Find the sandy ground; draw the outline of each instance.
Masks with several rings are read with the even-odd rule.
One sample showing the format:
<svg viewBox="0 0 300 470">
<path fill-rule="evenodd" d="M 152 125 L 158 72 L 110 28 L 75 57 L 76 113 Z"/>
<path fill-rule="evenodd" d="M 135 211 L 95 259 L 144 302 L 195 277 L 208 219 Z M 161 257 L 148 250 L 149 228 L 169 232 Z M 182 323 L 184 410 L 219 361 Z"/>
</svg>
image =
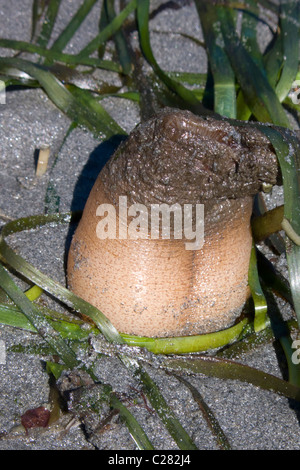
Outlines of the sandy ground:
<svg viewBox="0 0 300 470">
<path fill-rule="evenodd" d="M 75 129 L 60 148 L 70 124 L 70 120 L 58 110 L 41 90 L 25 89 L 6 93 L 6 104 L 0 105 L 0 186 L 1 190 L 0 213 L 10 218 L 43 213 L 47 207 L 46 194 L 51 186 L 55 201 L 61 212 L 82 208 L 99 168 L 99 150 L 112 151 L 83 129 Z M 108 426 L 97 432 L 93 416 L 79 418 L 80 413 L 64 414 L 52 426 L 30 430 L 28 436 L 20 426 L 20 417 L 26 410 L 49 404 L 49 378 L 44 368 L 44 360 L 33 353 L 16 352 L 13 347 L 41 344 L 34 334 L 0 325 L 0 339 L 6 350 L 6 362 L 0 365 L 0 449 L 89 449 L 132 450 L 136 448 L 125 425 L 115 415 Z M 299 411 L 288 399 L 235 380 L 223 380 L 202 376 L 190 379 L 213 411 L 234 449 L 298 449 L 300 444 Z M 187 33 L 201 39 L 201 33 L 195 8 L 188 2 L 180 2 L 183 8 L 161 12 L 151 24 L 153 46 L 156 56 L 165 69 L 198 72 L 206 71 L 206 57 L 204 51 L 197 45 L 178 33 Z M 156 415 L 144 404 L 143 397 L 135 391 L 139 386 L 117 359 L 100 356 L 97 360 L 97 373 L 100 380 L 111 385 L 128 402 L 133 401 L 130 410 L 137 416 L 156 449 L 176 449 L 176 445 Z M 65 283 L 64 260 L 68 227 L 46 228 L 12 237 L 11 244 L 19 253 L 45 273 L 63 284 Z M 218 449 L 217 444 L 189 390 L 164 372 L 149 367 L 149 373 L 162 388 L 164 395 L 183 425 L 189 432 L 199 449 Z M 29 40 L 32 1 L 8 1 L 0 0 L 1 37 Z M 275 347 L 271 344 L 239 357 L 239 361 L 282 377 Z M 104 103 L 107 109 L 128 133 L 140 120 L 137 106 L 124 100 L 106 99 Z M 74 52 L 91 39 L 97 28 L 98 4 L 65 52 Z M 51 145 L 50 161 L 46 174 L 40 178 L 35 178 L 35 152 L 42 144 Z M 53 37 L 62 29 L 80 2 L 63 0 Z M 262 43 L 268 39 L 268 30 L 262 26 L 260 33 Z M 105 80 L 116 80 L 108 72 L 102 72 Z M 1 55 L 12 55 L 11 51 L 1 50 Z M 86 425 L 85 432 L 81 424 L 83 419 Z M 73 396 L 72 407 L 76 401 Z"/>
</svg>

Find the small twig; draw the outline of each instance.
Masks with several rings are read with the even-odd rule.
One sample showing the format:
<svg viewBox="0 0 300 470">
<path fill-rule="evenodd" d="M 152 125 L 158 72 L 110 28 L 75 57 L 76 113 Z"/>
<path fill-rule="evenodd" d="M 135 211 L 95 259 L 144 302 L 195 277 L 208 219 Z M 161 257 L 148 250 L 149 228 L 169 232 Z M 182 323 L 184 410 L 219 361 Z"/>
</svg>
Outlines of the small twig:
<svg viewBox="0 0 300 470">
<path fill-rule="evenodd" d="M 3 219 L 5 221 L 13 221 L 14 219 L 14 218 L 5 214 L 0 210 L 0 219 Z"/>
</svg>

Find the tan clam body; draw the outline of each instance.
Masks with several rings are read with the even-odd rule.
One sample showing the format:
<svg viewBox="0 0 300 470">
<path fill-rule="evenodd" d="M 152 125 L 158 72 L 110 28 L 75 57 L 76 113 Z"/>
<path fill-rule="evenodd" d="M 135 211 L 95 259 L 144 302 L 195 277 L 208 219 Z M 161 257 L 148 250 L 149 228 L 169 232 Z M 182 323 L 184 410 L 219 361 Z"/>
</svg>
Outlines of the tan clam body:
<svg viewBox="0 0 300 470">
<path fill-rule="evenodd" d="M 128 186 L 117 174 L 109 185 L 111 175 L 115 175 L 114 165 L 118 163 L 118 157 L 100 173 L 88 199 L 82 218 L 73 238 L 68 260 L 68 282 L 71 290 L 101 310 L 120 332 L 139 336 L 160 337 L 180 336 L 206 333 L 223 329 L 233 324 L 238 317 L 249 295 L 248 278 L 248 270 L 252 241 L 250 223 L 254 191 L 236 198 L 217 198 L 212 202 L 205 201 L 200 195 L 196 202 L 204 202 L 204 246 L 198 250 L 186 250 L 185 239 L 154 240 L 149 237 L 145 239 L 100 239 L 97 235 L 97 225 L 100 218 L 96 215 L 98 206 L 105 203 L 116 204 L 117 195 L 127 195 L 132 202 L 158 201 L 146 195 L 145 189 L 140 197 L 132 190 L 133 184 L 132 180 Z M 174 123 L 174 113 L 162 120 L 161 126 L 170 127 L 170 120 Z M 132 170 L 130 158 L 125 166 Z M 187 202 L 185 193 L 180 202 Z M 178 134 L 178 141 L 184 137 Z M 151 180 L 149 186 L 152 195 Z M 185 112 L 182 117 L 187 120 Z"/>
<path fill-rule="evenodd" d="M 204 333 L 219 330 L 233 323 L 240 312 L 249 294 L 247 266 L 249 262 L 252 241 L 249 221 L 252 208 L 252 198 L 244 202 L 242 215 L 238 210 L 234 218 L 208 235 L 201 250 L 186 250 L 184 240 L 153 240 L 149 239 L 125 240 L 97 239 L 96 228 L 99 218 L 95 216 L 98 205 L 108 201 L 103 191 L 100 179 L 92 191 L 97 192 L 97 197 L 90 197 L 85 209 L 84 215 L 73 239 L 68 268 L 70 273 L 69 282 L 74 292 L 79 294 L 102 311 L 120 332 L 142 336 L 179 336 Z M 245 222 L 241 224 L 241 215 Z"/>
</svg>

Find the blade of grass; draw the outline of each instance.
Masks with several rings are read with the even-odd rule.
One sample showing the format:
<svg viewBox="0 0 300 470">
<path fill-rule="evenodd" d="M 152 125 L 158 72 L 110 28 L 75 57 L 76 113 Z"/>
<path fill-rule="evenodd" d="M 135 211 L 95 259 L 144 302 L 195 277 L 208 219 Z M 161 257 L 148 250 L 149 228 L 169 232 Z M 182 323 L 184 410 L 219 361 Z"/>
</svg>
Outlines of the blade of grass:
<svg viewBox="0 0 300 470">
<path fill-rule="evenodd" d="M 32 9 L 31 20 L 31 32 L 30 41 L 33 41 L 36 33 L 36 29 L 37 27 L 38 21 L 40 14 L 39 15 L 40 0 L 33 0 Z"/>
<path fill-rule="evenodd" d="M 253 0 L 247 0 L 247 9 L 242 10 L 243 14 L 242 15 L 241 36 L 241 41 L 249 55 L 251 56 L 253 60 L 260 69 L 263 69 L 263 59 L 257 40 L 257 26 L 259 19 L 259 8 L 257 3 Z M 237 97 L 237 119 L 248 120 L 251 115 L 251 111 L 245 102 L 242 90 L 240 90 Z"/>
<path fill-rule="evenodd" d="M 24 41 L 20 41 L 8 39 L 0 39 L 0 47 L 6 48 L 14 50 L 32 53 L 37 54 L 48 59 L 51 61 L 55 61 L 62 62 L 70 66 L 75 65 L 82 65 L 100 68 L 120 73 L 121 71 L 120 65 L 112 61 L 106 60 L 102 60 L 95 58 L 83 57 L 85 58 L 79 58 L 75 55 L 67 54 L 57 51 L 49 50 L 39 46 Z"/>
<path fill-rule="evenodd" d="M 235 31 L 233 22 L 230 13 L 227 8 L 221 7 L 220 11 L 222 30 L 226 50 L 238 82 L 241 87 L 246 104 L 257 119 L 262 122 L 270 122 L 288 128 L 289 122 L 282 106 L 274 90 L 269 83 L 265 71 L 259 68 L 243 46 Z"/>
<path fill-rule="evenodd" d="M 288 370 L 288 379 L 290 383 L 296 386 L 300 387 L 300 363 L 293 363 L 293 354 L 294 352 L 292 346 L 293 341 L 291 337 L 291 332 L 287 322 L 283 318 L 279 308 L 274 298 L 273 294 L 270 291 L 268 294 L 268 301 L 269 307 L 272 312 L 271 316 L 271 324 L 274 334 L 275 340 L 279 342 L 284 353 L 286 359 Z"/>
<path fill-rule="evenodd" d="M 36 42 L 39 46 L 43 47 L 47 46 L 48 43 L 50 39 L 51 35 L 56 19 L 58 12 L 60 6 L 61 0 L 50 0 L 48 6 L 44 21 L 42 27 L 40 35 L 37 40 Z"/>
<path fill-rule="evenodd" d="M 248 322 L 248 319 L 243 319 L 237 324 L 227 329 L 213 333 L 198 335 L 169 338 L 150 338 L 121 334 L 122 337 L 128 345 L 134 346 L 143 347 L 155 354 L 183 354 L 203 351 L 215 349 L 225 346 L 232 343 L 240 338 Z"/>
<path fill-rule="evenodd" d="M 17 285 L 13 281 L 4 267 L 0 263 L 0 286 L 9 296 L 20 309 L 28 319 L 30 323 L 34 326 L 43 339 L 50 345 L 53 350 L 61 359 L 68 368 L 73 368 L 77 366 L 78 362 L 74 353 L 63 339 L 40 312 L 38 308 L 31 302 Z"/>
<path fill-rule="evenodd" d="M 5 247 L 2 240 L 0 249 L 1 251 L 1 258 L 4 257 L 7 262 L 18 272 L 33 282 L 34 282 L 46 291 L 54 296 L 76 311 L 78 311 L 91 319 L 105 336 L 107 340 L 122 343 L 124 342 L 117 331 L 104 315 L 97 309 L 72 293 L 37 270 L 23 259 L 14 253 L 7 245 Z"/>
<path fill-rule="evenodd" d="M 166 71 L 165 73 L 171 78 L 180 82 L 188 84 L 194 86 L 200 86 L 204 89 L 206 81 L 207 77 L 207 74 L 202 73 L 204 74 L 190 72 Z"/>
<path fill-rule="evenodd" d="M 93 326 L 86 323 L 84 330 L 81 326 L 85 323 L 74 320 L 62 315 L 57 315 L 58 312 L 49 309 L 40 305 L 38 307 L 40 312 L 44 315 L 55 331 L 59 332 L 63 339 L 78 340 L 87 340 L 90 333 L 98 334 L 101 332 Z M 31 324 L 27 317 L 23 314 L 21 310 L 14 305 L 6 304 L 0 304 L 0 322 L 1 324 L 29 331 L 33 333 L 37 333 L 37 329 Z"/>
<path fill-rule="evenodd" d="M 293 81 L 294 81 L 298 70 L 299 58 L 299 48 L 300 30 L 299 26 L 300 14 L 300 6 L 298 0 L 285 1 L 281 0 L 280 5 L 280 26 L 282 38 L 282 49 L 284 62 L 279 81 L 276 86 L 276 93 L 280 101 L 283 101 L 291 89 Z"/>
<path fill-rule="evenodd" d="M 203 374 L 207 376 L 223 379 L 238 380 L 278 394 L 295 400 L 300 401 L 300 387 L 294 385 L 276 376 L 240 363 L 219 357 L 207 356 L 203 356 L 197 354 L 183 358 L 177 356 L 164 358 L 162 362 L 162 366 L 171 371 L 198 374 Z"/>
<path fill-rule="evenodd" d="M 208 113 L 206 111 L 198 100 L 194 92 L 186 88 L 180 83 L 177 82 L 168 76 L 159 66 L 154 56 L 151 48 L 149 28 L 149 0 L 138 0 L 137 5 L 137 19 L 140 42 L 142 51 L 146 59 L 151 66 L 153 70 L 166 86 L 180 97 L 186 104 L 188 106 L 197 112 Z"/>
<path fill-rule="evenodd" d="M 71 92 L 73 97 L 78 101 L 80 108 L 88 110 L 90 117 L 91 122 L 95 116 L 94 122 L 96 127 L 97 123 L 97 119 L 101 121 L 101 126 L 105 127 L 106 131 L 104 136 L 109 137 L 119 134 L 126 135 L 126 132 L 113 120 L 109 114 L 100 103 L 98 99 L 93 97 L 93 96 L 89 91 L 70 84 L 71 85 L 67 85 L 67 89 Z"/>
<path fill-rule="evenodd" d="M 70 21 L 66 27 L 55 41 L 51 47 L 51 51 L 62 52 L 70 40 L 74 35 L 84 20 L 97 2 L 97 0 L 85 0 L 81 5 Z"/>
<path fill-rule="evenodd" d="M 254 243 L 253 243 L 251 252 L 249 268 L 248 281 L 251 292 L 251 294 L 254 304 L 255 315 L 254 318 L 254 331 L 257 332 L 262 330 L 266 328 L 269 322 L 267 314 L 268 309 L 266 299 L 260 284 L 259 276 L 257 267 L 256 250 Z"/>
<path fill-rule="evenodd" d="M 121 27 L 113 36 L 113 39 L 115 43 L 117 52 L 122 69 L 123 73 L 127 76 L 132 70 L 132 62 L 127 40 L 125 36 L 124 32 Z M 106 9 L 107 18 L 108 22 L 113 21 L 116 17 L 114 6 L 114 0 L 104 0 L 105 9 Z"/>
<path fill-rule="evenodd" d="M 114 394 L 111 394 L 110 401 L 111 407 L 115 409 L 119 412 L 121 418 L 126 424 L 131 435 L 139 450 L 154 450 L 154 448 L 150 441 L 148 437 L 138 422 L 134 417 L 128 410 Z"/>
<path fill-rule="evenodd" d="M 145 393 L 154 409 L 155 409 L 166 428 L 181 450 L 197 450 L 197 447 L 180 423 L 175 414 L 166 401 L 157 385 L 146 371 L 146 370 L 139 365 L 136 360 L 125 356 L 121 356 L 120 359 L 126 367 L 130 369 L 138 380 L 141 382 Z"/>
<path fill-rule="evenodd" d="M 98 27 L 99 31 L 100 32 L 105 29 L 105 27 L 109 24 L 108 20 L 105 6 L 105 2 L 103 1 L 102 3 L 99 21 L 98 23 Z M 105 44 L 101 44 L 98 48 L 98 57 L 101 58 L 102 58 L 105 52 Z"/>
<path fill-rule="evenodd" d="M 87 45 L 83 48 L 77 56 L 79 58 L 86 58 L 96 50 L 98 49 L 98 47 L 104 43 L 114 35 L 121 27 L 124 21 L 136 8 L 137 0 L 131 0 L 127 5 L 103 30 Z"/>
<path fill-rule="evenodd" d="M 282 224 L 284 213 L 284 206 L 282 205 L 253 218 L 251 224 L 252 232 L 255 242 L 257 243 L 269 237 L 270 235 L 282 230 Z"/>
<path fill-rule="evenodd" d="M 279 29 L 276 33 L 276 35 L 273 40 L 268 49 L 264 55 L 264 66 L 270 85 L 275 89 L 278 82 L 283 65 L 282 39 L 282 31 Z"/>
<path fill-rule="evenodd" d="M 208 57 L 214 83 L 214 111 L 218 114 L 232 118 L 236 118 L 236 90 L 235 77 L 228 57 L 224 49 L 224 45 L 222 33 L 220 27 L 219 11 L 214 5 L 202 0 L 197 0 L 195 2 L 203 30 Z"/>
<path fill-rule="evenodd" d="M 288 281 L 275 269 L 273 264 L 269 261 L 259 249 L 257 249 L 257 258 L 258 268 L 259 274 L 265 285 L 278 295 L 285 299 L 293 308 L 293 301 L 290 286 Z"/>
<path fill-rule="evenodd" d="M 26 73 L 37 80 L 54 104 L 75 122 L 79 123 L 89 129 L 101 138 L 108 138 L 116 134 L 121 134 L 126 135 L 125 131 L 117 124 L 98 102 L 94 101 L 91 95 L 88 100 L 83 92 L 81 96 L 75 96 L 52 74 L 48 71 L 31 62 L 16 58 L 0 58 L 0 66 L 14 67 Z"/>
<path fill-rule="evenodd" d="M 245 49 L 251 56 L 253 60 L 259 68 L 263 68 L 263 57 L 258 44 L 257 37 L 257 27 L 259 19 L 259 8 L 258 3 L 254 0 L 247 0 L 247 8 L 243 10 L 241 29 L 241 40 Z"/>
<path fill-rule="evenodd" d="M 263 217 L 265 214 L 267 220 L 271 219 L 267 214 L 269 212 L 264 198 L 262 193 L 258 193 L 255 198 L 254 202 L 253 213 L 254 216 L 252 220 L 253 224 L 251 223 L 252 228 L 259 224 L 254 221 L 261 217 L 260 220 L 264 220 Z M 274 249 L 279 255 L 285 253 L 285 244 L 280 232 L 281 226 L 275 231 L 276 225 L 274 222 L 271 227 L 275 230 L 268 235 L 268 242 L 270 242 Z M 280 218 L 280 207 L 277 207 L 277 209 L 272 210 L 274 217 L 276 223 Z M 268 225 L 265 220 L 264 227 L 267 231 Z M 253 236 L 255 240 L 254 230 L 252 232 Z M 271 220 L 270 221 L 270 226 L 271 224 Z M 261 235 L 263 234 L 261 231 Z"/>
<path fill-rule="evenodd" d="M 283 129 L 276 129 L 266 126 L 258 126 L 261 130 L 270 140 L 276 152 L 280 166 L 283 178 L 284 196 L 285 201 L 284 206 L 284 220 L 288 221 L 289 226 L 292 233 L 287 233 L 286 240 L 286 254 L 292 295 L 294 307 L 298 320 L 299 328 L 300 326 L 300 246 L 294 243 L 293 238 L 293 233 L 300 235 L 300 146 L 299 141 L 295 135 L 287 130 Z"/>
<path fill-rule="evenodd" d="M 173 374 L 177 379 L 181 382 L 191 391 L 193 398 L 199 407 L 208 425 L 216 439 L 219 446 L 222 450 L 231 450 L 231 446 L 226 436 L 221 427 L 214 414 L 210 408 L 206 403 L 199 391 L 187 380 L 177 375 Z"/>
</svg>

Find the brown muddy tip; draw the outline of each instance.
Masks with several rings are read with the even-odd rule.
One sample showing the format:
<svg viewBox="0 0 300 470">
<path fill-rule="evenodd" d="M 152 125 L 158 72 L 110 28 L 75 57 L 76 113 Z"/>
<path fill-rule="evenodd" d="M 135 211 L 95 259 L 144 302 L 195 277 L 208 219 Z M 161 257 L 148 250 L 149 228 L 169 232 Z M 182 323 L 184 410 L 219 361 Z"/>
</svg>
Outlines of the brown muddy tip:
<svg viewBox="0 0 300 470">
<path fill-rule="evenodd" d="M 249 295 L 248 270 L 252 240 L 250 226 L 253 198 L 264 183 L 275 184 L 277 176 L 277 160 L 268 140 L 256 129 L 232 125 L 225 121 L 198 117 L 187 111 L 167 109 L 148 121 L 139 125 L 120 146 L 100 173 L 87 201 L 82 218 L 73 238 L 68 259 L 68 284 L 72 291 L 100 309 L 120 332 L 139 336 L 160 337 L 191 335 L 216 331 L 231 326 L 239 316 Z"/>
</svg>

